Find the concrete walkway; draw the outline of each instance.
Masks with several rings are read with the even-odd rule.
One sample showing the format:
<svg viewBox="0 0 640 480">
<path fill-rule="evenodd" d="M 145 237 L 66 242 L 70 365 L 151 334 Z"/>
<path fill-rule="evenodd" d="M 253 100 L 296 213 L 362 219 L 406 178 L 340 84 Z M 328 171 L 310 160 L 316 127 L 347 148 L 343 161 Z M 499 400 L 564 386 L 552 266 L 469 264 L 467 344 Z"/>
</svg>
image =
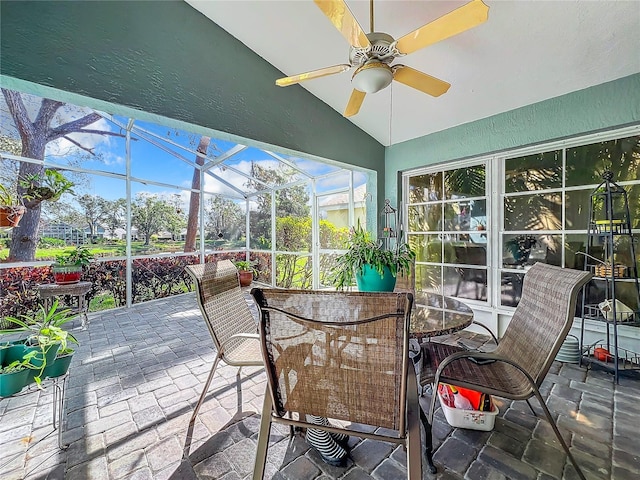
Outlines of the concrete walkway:
<svg viewBox="0 0 640 480">
<path fill-rule="evenodd" d="M 214 358 L 213 346 L 192 293 L 122 309 L 92 315 L 88 331 L 74 331 L 81 343 L 71 367 L 66 394 L 66 427 L 63 438 L 69 449 L 60 451 L 52 427 L 52 388 L 0 400 L 0 476 L 3 480 L 66 479 L 72 480 L 215 479 L 231 480 L 251 478 L 266 376 L 261 369 L 243 369 L 241 410 L 235 385 L 236 368 L 220 366 L 195 428 L 195 438 L 188 461 L 182 461 L 182 448 L 189 418 Z M 589 479 L 626 480 L 640 477 L 640 450 L 637 443 L 640 420 L 640 381 L 625 378 L 615 387 L 609 374 L 555 362 L 542 390 L 565 437 Z M 498 400 L 500 411 L 493 432 L 452 429 L 438 411 L 434 427 L 437 437 L 435 459 L 440 471 L 434 476 L 424 472 L 424 478 L 457 479 L 573 479 L 577 477 L 546 421 L 532 415 L 525 403 Z M 366 479 L 390 480 L 406 478 L 403 448 L 380 442 L 351 438 L 351 457 L 346 468 L 326 466 L 298 435 L 290 441 L 287 430 L 277 426 L 272 432 L 266 478 L 291 480 Z M 468 343 L 485 341 L 475 335 L 463 333 Z M 428 395 L 421 400 L 428 406 Z"/>
</svg>

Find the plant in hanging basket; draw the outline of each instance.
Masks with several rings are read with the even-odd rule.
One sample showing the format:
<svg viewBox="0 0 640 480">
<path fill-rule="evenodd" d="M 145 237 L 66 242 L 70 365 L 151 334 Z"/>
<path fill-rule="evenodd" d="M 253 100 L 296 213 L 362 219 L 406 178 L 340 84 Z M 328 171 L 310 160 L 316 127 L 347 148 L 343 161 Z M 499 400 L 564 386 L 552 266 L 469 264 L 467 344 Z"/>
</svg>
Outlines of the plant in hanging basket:
<svg viewBox="0 0 640 480">
<path fill-rule="evenodd" d="M 12 228 L 17 226 L 25 211 L 25 207 L 21 205 L 16 195 L 12 195 L 9 190 L 5 186 L 0 184 L 0 227 L 8 229 L 8 228 Z"/>
<path fill-rule="evenodd" d="M 19 185 L 25 190 L 24 197 L 29 208 L 33 208 L 44 201 L 57 202 L 64 193 L 69 193 L 75 196 L 75 192 L 71 189 L 76 185 L 69 180 L 60 172 L 54 169 L 49 168 L 45 170 L 43 175 L 37 174 L 25 176 L 19 180 Z"/>
</svg>

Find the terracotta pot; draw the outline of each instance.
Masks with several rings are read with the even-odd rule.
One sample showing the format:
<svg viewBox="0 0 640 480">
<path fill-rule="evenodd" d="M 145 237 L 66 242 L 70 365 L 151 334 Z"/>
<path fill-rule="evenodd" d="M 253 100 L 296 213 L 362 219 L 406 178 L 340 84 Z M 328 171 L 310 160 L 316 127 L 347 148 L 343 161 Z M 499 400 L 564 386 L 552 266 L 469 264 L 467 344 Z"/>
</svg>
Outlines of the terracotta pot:
<svg viewBox="0 0 640 480">
<path fill-rule="evenodd" d="M 17 226 L 25 211 L 25 206 L 0 206 L 0 227 L 5 228 L 12 228 Z"/>
<path fill-rule="evenodd" d="M 254 272 L 241 270 L 237 273 L 239 273 L 239 279 L 241 288 L 242 287 L 246 287 L 251 285 L 253 278 L 253 273 Z"/>
</svg>

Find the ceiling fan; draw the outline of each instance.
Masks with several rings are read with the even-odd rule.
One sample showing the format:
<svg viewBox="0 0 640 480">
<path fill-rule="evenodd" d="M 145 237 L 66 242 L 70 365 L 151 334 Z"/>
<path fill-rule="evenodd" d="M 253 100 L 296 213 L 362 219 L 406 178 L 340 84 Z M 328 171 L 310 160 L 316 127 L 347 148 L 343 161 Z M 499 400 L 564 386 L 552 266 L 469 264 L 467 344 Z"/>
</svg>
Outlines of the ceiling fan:
<svg viewBox="0 0 640 480">
<path fill-rule="evenodd" d="M 373 0 L 370 0 L 370 13 L 371 33 L 365 34 L 346 4 L 344 0 L 314 0 L 319 8 L 350 44 L 349 63 L 332 66 L 276 80 L 276 85 L 284 87 L 304 81 L 344 72 L 355 67 L 356 69 L 352 77 L 353 91 L 343 115 L 347 117 L 357 114 L 367 93 L 375 93 L 387 87 L 394 80 L 435 97 L 444 94 L 451 87 L 449 83 L 401 64 L 391 65 L 395 59 L 460 33 L 487 21 L 489 7 L 480 0 L 474 0 L 413 31 L 396 40 L 389 34 L 373 31 Z"/>
</svg>

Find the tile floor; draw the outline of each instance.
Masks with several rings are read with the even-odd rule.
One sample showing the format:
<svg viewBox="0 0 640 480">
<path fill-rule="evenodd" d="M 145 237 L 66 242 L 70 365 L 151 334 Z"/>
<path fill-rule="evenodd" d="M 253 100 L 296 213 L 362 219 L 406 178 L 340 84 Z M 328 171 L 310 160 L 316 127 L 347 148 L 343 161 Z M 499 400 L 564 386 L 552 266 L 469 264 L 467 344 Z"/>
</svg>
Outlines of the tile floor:
<svg viewBox="0 0 640 480">
<path fill-rule="evenodd" d="M 194 442 L 188 461 L 182 461 L 182 450 L 187 424 L 215 354 L 192 293 L 135 306 L 91 315 L 88 331 L 75 331 L 81 343 L 72 364 L 66 390 L 66 424 L 62 440 L 70 446 L 65 450 L 58 449 L 56 432 L 52 432 L 52 387 L 0 400 L 0 477 L 4 480 L 66 479 L 70 480 L 217 479 L 231 480 L 250 478 L 254 458 L 265 383 L 264 372 L 256 368 L 242 370 L 242 406 L 239 410 L 235 382 L 236 368 L 220 367 L 196 425 Z M 640 478 L 640 450 L 637 437 L 640 424 L 640 381 L 625 378 L 615 387 L 609 374 L 555 362 L 542 390 L 565 438 L 589 479 L 623 480 Z M 500 413 L 492 433 L 450 428 L 439 410 L 434 426 L 437 438 L 434 458 L 440 470 L 435 476 L 424 471 L 424 478 L 457 479 L 577 479 L 547 421 L 532 415 L 525 403 L 499 400 Z M 291 441 L 281 427 L 272 432 L 266 478 L 294 480 L 363 479 L 389 480 L 406 478 L 405 455 L 401 447 L 369 440 L 351 439 L 351 457 L 346 468 L 328 467 L 298 434 Z M 480 337 L 463 332 L 469 343 L 485 341 Z M 421 400 L 427 405 L 428 395 Z"/>
</svg>

